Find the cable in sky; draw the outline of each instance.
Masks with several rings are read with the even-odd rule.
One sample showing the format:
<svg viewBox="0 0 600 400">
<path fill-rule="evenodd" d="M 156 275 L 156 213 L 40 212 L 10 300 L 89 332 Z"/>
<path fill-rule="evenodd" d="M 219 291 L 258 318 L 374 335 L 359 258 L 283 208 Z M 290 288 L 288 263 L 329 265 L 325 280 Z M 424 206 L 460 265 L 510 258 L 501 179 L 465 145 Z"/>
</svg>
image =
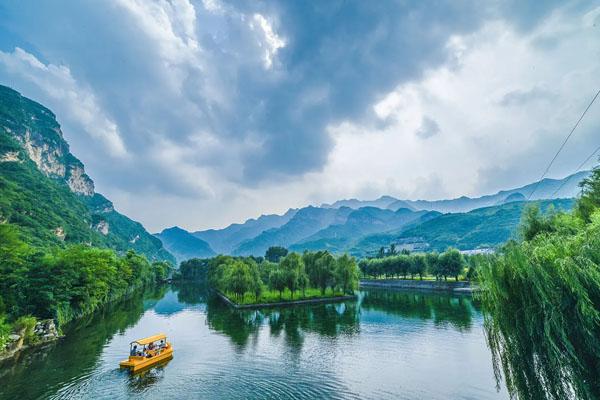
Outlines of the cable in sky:
<svg viewBox="0 0 600 400">
<path fill-rule="evenodd" d="M 576 129 L 587 112 L 600 94 L 600 89 L 599 89 L 580 117 L 565 139 L 552 159 L 542 175 L 538 181 L 532 192 L 530 192 L 528 199 L 529 201 L 538 188 L 542 180 L 546 175 L 562 150 Z"/>
<path fill-rule="evenodd" d="M 600 146 L 598 146 L 577 168 L 572 175 L 570 175 L 567 179 L 563 181 L 559 187 L 554 191 L 550 197 L 553 197 L 565 186 L 575 173 L 579 172 L 595 154 L 599 151 L 600 151 Z"/>
</svg>

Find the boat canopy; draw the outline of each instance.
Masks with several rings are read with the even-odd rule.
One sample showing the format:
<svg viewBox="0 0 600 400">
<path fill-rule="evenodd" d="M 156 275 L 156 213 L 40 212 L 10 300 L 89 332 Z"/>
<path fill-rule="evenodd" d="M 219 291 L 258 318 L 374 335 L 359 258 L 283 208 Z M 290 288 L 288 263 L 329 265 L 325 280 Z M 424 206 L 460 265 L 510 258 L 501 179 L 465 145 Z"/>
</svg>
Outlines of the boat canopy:
<svg viewBox="0 0 600 400">
<path fill-rule="evenodd" d="M 142 345 L 146 345 L 157 341 L 166 339 L 166 335 L 164 334 L 159 334 L 145 338 L 139 339 L 130 343 L 136 343 Z"/>
</svg>

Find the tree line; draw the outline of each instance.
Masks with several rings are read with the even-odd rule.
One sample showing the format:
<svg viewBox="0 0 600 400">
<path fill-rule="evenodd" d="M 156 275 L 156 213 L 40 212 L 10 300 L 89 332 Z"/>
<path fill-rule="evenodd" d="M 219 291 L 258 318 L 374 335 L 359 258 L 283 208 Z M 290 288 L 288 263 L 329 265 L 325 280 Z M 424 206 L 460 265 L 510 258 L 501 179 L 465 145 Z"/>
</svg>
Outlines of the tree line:
<svg viewBox="0 0 600 400">
<path fill-rule="evenodd" d="M 296 253 L 289 253 L 279 250 L 275 252 L 269 249 L 265 258 L 259 257 L 234 257 L 221 255 L 208 260 L 195 262 L 196 268 L 201 269 L 205 268 L 208 282 L 212 287 L 222 292 L 231 294 L 239 300 L 244 298 L 246 294 L 251 294 L 257 302 L 262 298 L 267 300 L 269 292 L 275 292 L 281 300 L 285 292 L 289 293 L 290 299 L 298 298 L 298 293 L 303 298 L 307 297 L 307 293 L 317 291 L 321 296 L 325 295 L 328 288 L 332 294 L 351 294 L 358 286 L 359 271 L 355 259 L 347 255 L 335 257 L 327 251 Z M 187 264 L 184 271 L 186 276 L 194 275 L 199 276 L 200 272 L 190 273 L 191 265 Z M 271 256 L 277 252 L 277 257 Z"/>
<path fill-rule="evenodd" d="M 401 254 L 396 254 L 392 251 L 388 252 L 380 251 L 381 257 L 368 259 L 364 259 L 359 262 L 359 267 L 364 277 L 379 278 L 396 278 L 403 277 L 405 280 L 408 276 L 413 280 L 416 276 L 420 279 L 428 275 L 434 276 L 439 280 L 453 277 L 458 281 L 460 275 L 464 275 L 466 279 L 470 280 L 475 278 L 478 259 L 487 257 L 483 255 L 463 256 L 457 249 L 451 248 L 442 253 L 435 252 L 422 254 L 420 253 L 410 253 L 404 250 Z"/>
<path fill-rule="evenodd" d="M 150 263 L 145 257 L 132 251 L 120 256 L 110 249 L 102 249 L 84 245 L 54 246 L 48 248 L 34 247 L 24 241 L 18 228 L 10 224 L 0 224 L 0 346 L 5 341 L 12 324 L 21 317 L 30 315 L 39 318 L 53 318 L 61 325 L 81 315 L 91 313 L 107 302 L 121 297 L 138 288 L 153 282 L 166 279 L 171 269 L 170 264 L 165 262 Z"/>
</svg>

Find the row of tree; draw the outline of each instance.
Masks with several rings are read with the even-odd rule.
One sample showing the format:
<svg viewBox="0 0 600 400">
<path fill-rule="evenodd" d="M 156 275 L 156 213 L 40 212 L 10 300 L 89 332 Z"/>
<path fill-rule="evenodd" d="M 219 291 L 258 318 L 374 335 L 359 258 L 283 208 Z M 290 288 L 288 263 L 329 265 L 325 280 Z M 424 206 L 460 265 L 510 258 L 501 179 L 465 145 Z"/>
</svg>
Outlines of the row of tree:
<svg viewBox="0 0 600 400">
<path fill-rule="evenodd" d="M 80 315 L 91 313 L 103 304 L 111 300 L 119 298 L 135 289 L 152 282 L 166 279 L 171 269 L 170 264 L 163 262 L 150 263 L 146 258 L 131 251 L 120 257 L 114 251 L 81 245 L 75 245 L 63 247 L 37 248 L 30 246 L 23 240 L 17 227 L 9 224 L 0 224 L 0 319 L 1 331 L 6 331 L 9 324 L 22 316 L 31 315 L 40 318 L 54 318 L 60 325 Z"/>
<path fill-rule="evenodd" d="M 468 280 L 474 277 L 476 263 L 468 263 L 466 258 L 456 249 L 449 249 L 441 254 L 435 252 L 423 254 L 405 252 L 397 255 L 385 256 L 381 258 L 364 259 L 359 262 L 359 267 L 363 276 L 377 278 L 384 277 L 389 278 L 394 277 L 413 278 L 418 277 L 422 280 L 425 275 L 431 275 L 437 278 L 447 280 L 448 277 L 454 277 L 457 281 L 460 275 L 464 273 Z"/>
<path fill-rule="evenodd" d="M 358 279 L 359 273 L 355 259 L 345 254 L 336 258 L 326 250 L 317 252 L 291 253 L 279 257 L 279 262 L 273 262 L 266 259 L 261 260 L 251 257 L 218 256 L 207 261 L 209 284 L 220 291 L 233 294 L 240 299 L 247 293 L 252 293 L 257 301 L 266 290 L 278 292 L 281 299 L 285 289 L 289 290 L 292 300 L 298 291 L 304 296 L 308 288 L 319 289 L 322 296 L 329 287 L 333 291 L 338 290 L 342 293 L 352 293 L 358 286 Z"/>
</svg>

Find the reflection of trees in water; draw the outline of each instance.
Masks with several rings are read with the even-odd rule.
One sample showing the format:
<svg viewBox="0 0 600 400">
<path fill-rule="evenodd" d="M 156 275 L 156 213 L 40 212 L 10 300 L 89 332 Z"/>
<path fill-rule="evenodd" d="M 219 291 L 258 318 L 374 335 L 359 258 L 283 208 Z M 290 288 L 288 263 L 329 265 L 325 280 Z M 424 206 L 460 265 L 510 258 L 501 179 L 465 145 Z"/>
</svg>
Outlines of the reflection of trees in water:
<svg viewBox="0 0 600 400">
<path fill-rule="evenodd" d="M 210 327 L 229 336 L 235 344 L 241 348 L 245 347 L 251 335 L 256 335 L 261 325 L 267 320 L 271 335 L 278 336 L 283 334 L 287 346 L 292 350 L 299 350 L 303 344 L 305 332 L 316 333 L 323 336 L 333 337 L 358 333 L 359 327 L 359 308 L 355 302 L 350 302 L 334 304 L 319 304 L 303 306 L 296 306 L 256 310 L 236 310 L 225 305 L 218 299 L 208 301 L 207 318 Z"/>
<path fill-rule="evenodd" d="M 437 325 L 443 325 L 448 324 L 461 331 L 470 329 L 472 325 L 472 317 L 475 310 L 473 304 L 472 298 L 468 296 L 462 295 L 454 296 L 449 294 L 435 293 L 383 290 L 375 289 L 371 289 L 364 292 L 362 303 L 363 308 L 383 311 L 390 314 L 402 316 L 402 317 L 426 320 L 431 320 Z"/>
<path fill-rule="evenodd" d="M 172 284 L 173 290 L 177 291 L 178 302 L 194 305 L 207 302 L 207 288 L 203 282 L 177 282 Z"/>
<path fill-rule="evenodd" d="M 161 298 L 167 288 L 163 287 L 148 289 L 138 291 L 123 301 L 109 304 L 97 312 L 74 321 L 64 328 L 65 336 L 58 344 L 45 351 L 37 349 L 27 352 L 17 359 L 10 360 L 2 366 L 2 371 L 10 374 L 10 379 L 2 379 L 3 383 L 0 387 L 0 398 L 39 398 L 46 397 L 55 391 L 64 382 L 72 382 L 76 377 L 81 376 L 92 370 L 96 364 L 105 344 L 117 333 L 121 333 L 138 322 L 145 310 L 144 304 L 145 300 Z M 31 385 L 30 382 L 43 382 L 43 385 Z"/>
<path fill-rule="evenodd" d="M 241 349 L 245 347 L 250 336 L 256 334 L 262 322 L 262 314 L 256 311 L 236 310 L 226 305 L 218 298 L 212 296 L 208 298 L 207 307 L 207 321 L 211 329 L 225 334 L 230 337 L 233 343 Z"/>
</svg>

